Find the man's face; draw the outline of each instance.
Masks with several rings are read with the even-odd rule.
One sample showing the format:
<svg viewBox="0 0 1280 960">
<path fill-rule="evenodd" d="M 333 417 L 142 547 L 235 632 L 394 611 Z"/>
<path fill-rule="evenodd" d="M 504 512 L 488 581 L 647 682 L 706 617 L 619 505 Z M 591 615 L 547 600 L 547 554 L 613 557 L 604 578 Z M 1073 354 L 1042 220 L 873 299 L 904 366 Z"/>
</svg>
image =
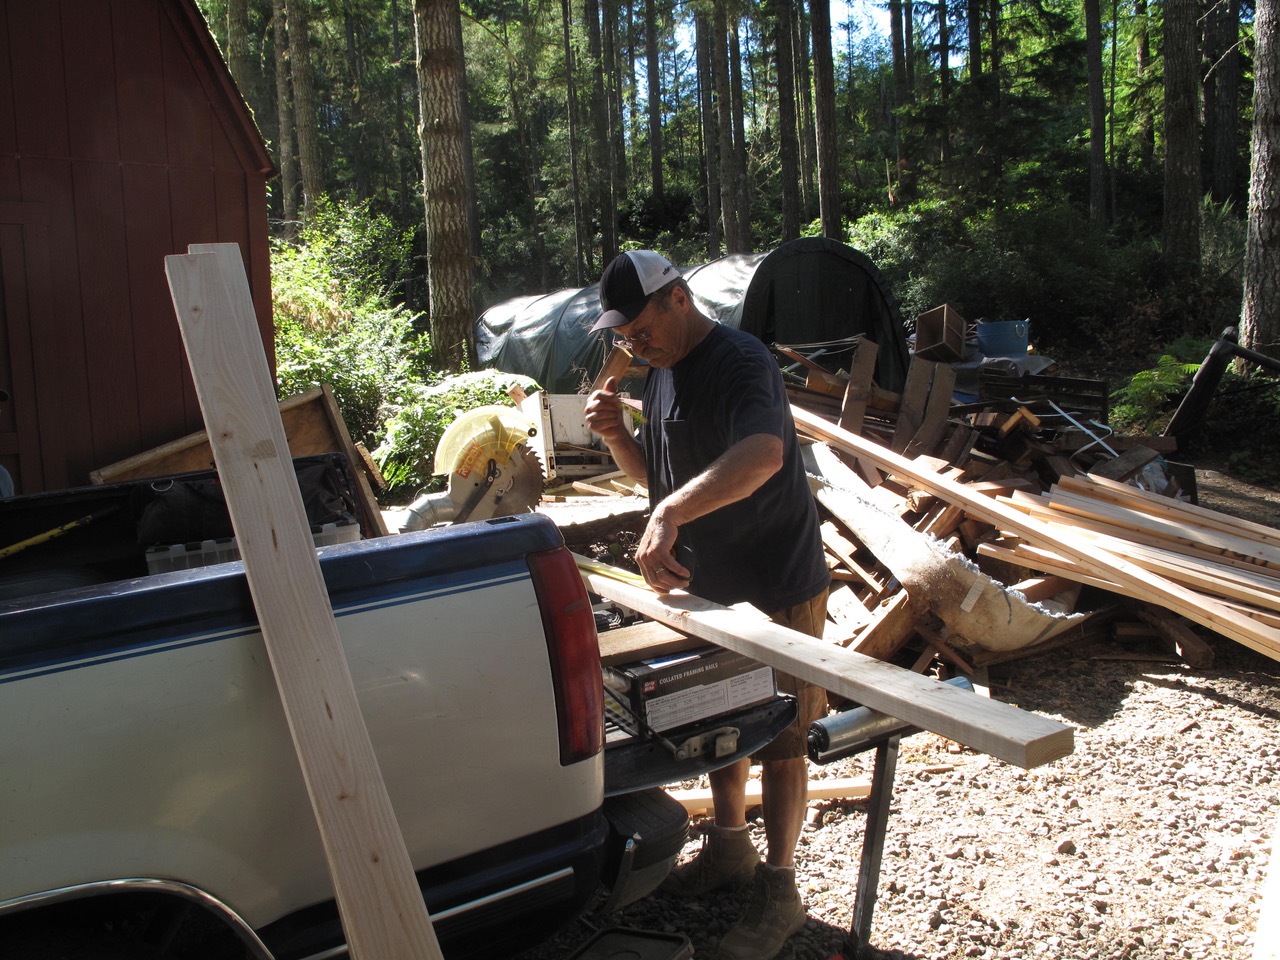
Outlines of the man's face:
<svg viewBox="0 0 1280 960">
<path fill-rule="evenodd" d="M 615 341 L 620 342 L 634 355 L 659 368 L 669 368 L 679 361 L 687 351 L 681 349 L 682 339 L 678 334 L 676 319 L 669 301 L 665 302 L 652 297 L 638 317 L 630 323 L 614 328 Z"/>
</svg>

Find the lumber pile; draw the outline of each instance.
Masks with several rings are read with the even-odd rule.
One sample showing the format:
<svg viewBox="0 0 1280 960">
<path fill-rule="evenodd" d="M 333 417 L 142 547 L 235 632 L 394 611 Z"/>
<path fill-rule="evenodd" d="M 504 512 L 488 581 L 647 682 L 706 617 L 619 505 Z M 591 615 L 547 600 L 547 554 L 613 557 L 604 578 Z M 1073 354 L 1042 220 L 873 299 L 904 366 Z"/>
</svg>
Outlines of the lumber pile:
<svg viewBox="0 0 1280 960">
<path fill-rule="evenodd" d="M 1177 449 L 1171 437 L 1116 437 L 1105 427 L 1107 390 L 1096 381 L 1046 376 L 1015 378 L 983 376 L 983 395 L 975 402 L 956 403 L 953 367 L 914 356 L 901 392 L 885 391 L 874 382 L 876 343 L 861 339 L 846 370 L 831 370 L 789 347 L 773 345 L 790 369 L 787 388 L 798 429 L 807 440 L 806 465 L 820 510 L 822 541 L 832 579 L 825 639 L 864 656 L 925 670 L 979 674 L 985 666 L 1066 648 L 1082 652 L 1106 642 L 1203 667 L 1212 662 L 1215 637 L 1225 637 L 1280 660 L 1280 531 L 1194 505 L 1194 472 L 1164 460 Z M 561 492 L 582 496 L 644 497 L 647 491 L 616 473 L 602 473 Z M 609 541 L 608 552 L 618 558 L 622 545 Z M 575 537 L 575 547 L 585 553 L 586 537 Z"/>
<path fill-rule="evenodd" d="M 830 638 L 881 660 L 915 654 L 918 670 L 934 657 L 966 672 L 992 663 L 1101 640 L 1153 639 L 1191 665 L 1211 663 L 1213 635 L 1224 636 L 1280 660 L 1280 531 L 1206 509 L 1178 498 L 1194 481 L 1167 468 L 1160 456 L 1174 449 L 1169 439 L 1112 437 L 1093 418 L 1106 412 L 1098 407 L 1068 408 L 1055 400 L 1023 402 L 1026 391 L 965 404 L 953 403 L 950 367 L 914 357 L 902 394 L 890 397 L 871 382 L 875 345 L 863 340 L 847 373 L 810 371 L 804 388 L 791 391 L 798 430 L 843 461 L 843 467 L 810 452 L 810 470 L 824 515 L 823 538 L 834 577 Z M 936 538 L 951 554 L 970 561 L 994 583 L 971 580 L 975 605 L 1008 603 L 1011 594 L 1045 611 L 1051 621 L 1026 620 L 1022 644 L 940 615 L 955 584 L 932 578 L 923 589 L 886 565 L 886 546 L 852 528 L 872 504 L 895 515 L 906 530 Z M 852 493 L 862 505 L 832 511 L 833 498 Z M 1080 381 L 1068 381 L 1057 397 L 1081 390 Z M 892 540 L 895 551 L 912 538 L 901 530 Z M 1159 492 L 1135 485 L 1135 476 Z M 836 383 L 844 393 L 834 405 Z"/>
</svg>

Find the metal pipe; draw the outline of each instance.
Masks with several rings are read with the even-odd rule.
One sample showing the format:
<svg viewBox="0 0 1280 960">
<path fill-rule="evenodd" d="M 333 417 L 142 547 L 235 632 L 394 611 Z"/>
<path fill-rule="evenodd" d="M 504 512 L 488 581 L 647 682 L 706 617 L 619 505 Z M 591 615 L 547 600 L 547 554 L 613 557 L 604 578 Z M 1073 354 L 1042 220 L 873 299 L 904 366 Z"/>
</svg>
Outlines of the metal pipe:
<svg viewBox="0 0 1280 960">
<path fill-rule="evenodd" d="M 832 716 L 818 719 L 810 725 L 808 733 L 808 755 L 813 762 L 821 764 L 830 763 L 870 748 L 894 735 L 909 735 L 919 730 L 907 722 L 867 707 L 858 707 Z M 950 685 L 972 692 L 973 686 L 968 678 L 960 676 L 944 681 Z"/>
</svg>

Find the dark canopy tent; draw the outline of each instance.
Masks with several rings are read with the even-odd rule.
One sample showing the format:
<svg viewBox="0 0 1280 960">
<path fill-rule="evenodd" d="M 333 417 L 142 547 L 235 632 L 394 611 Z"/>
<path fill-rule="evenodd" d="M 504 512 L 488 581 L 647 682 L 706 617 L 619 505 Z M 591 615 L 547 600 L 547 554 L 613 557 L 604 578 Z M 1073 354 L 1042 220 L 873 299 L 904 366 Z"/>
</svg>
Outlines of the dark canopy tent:
<svg viewBox="0 0 1280 960">
<path fill-rule="evenodd" d="M 865 336 L 879 345 L 876 380 L 884 389 L 901 390 L 910 356 L 897 304 L 881 274 L 864 254 L 827 238 L 805 238 L 782 245 L 768 254 L 732 254 L 700 266 L 681 268 L 701 311 L 717 321 L 749 331 L 767 343 L 799 345 L 806 354 L 823 349 L 819 361 L 832 369 L 847 368 L 854 337 Z M 531 377 L 551 393 L 575 393 L 585 389 L 603 363 L 608 336 L 589 332 L 599 315 L 598 284 L 579 289 L 566 289 L 548 295 L 513 298 L 489 308 L 476 323 L 477 352 L 481 365 Z"/>
</svg>

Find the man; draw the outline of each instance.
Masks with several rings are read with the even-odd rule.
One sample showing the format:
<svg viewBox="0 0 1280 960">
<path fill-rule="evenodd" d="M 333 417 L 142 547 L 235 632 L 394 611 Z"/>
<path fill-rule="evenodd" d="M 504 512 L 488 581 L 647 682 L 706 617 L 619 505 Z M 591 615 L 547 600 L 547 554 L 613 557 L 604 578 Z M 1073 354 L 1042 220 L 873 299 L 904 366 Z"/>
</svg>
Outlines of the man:
<svg viewBox="0 0 1280 960">
<path fill-rule="evenodd" d="M 830 577 L 822 552 L 815 504 L 807 483 L 780 371 L 768 350 L 757 338 L 714 322 L 697 310 L 686 282 L 666 259 L 651 251 L 631 251 L 618 256 L 604 271 L 599 291 L 603 314 L 592 330 L 608 329 L 651 368 L 644 391 L 642 432 L 637 440 L 612 378 L 589 398 L 585 410 L 588 426 L 603 437 L 621 470 L 648 483 L 652 511 L 636 552 L 636 561 L 648 584 L 661 593 L 679 588 L 724 605 L 748 601 L 784 624 L 820 637 Z M 747 833 L 745 794 L 750 762 L 747 758 L 710 774 L 715 818 L 699 856 L 667 877 L 663 891 L 694 896 L 729 885 L 753 884 L 747 911 L 722 941 L 713 960 L 769 960 L 806 919 L 795 878 L 793 858 L 807 800 L 806 734 L 809 723 L 825 711 L 826 691 L 780 673 L 778 687 L 798 697 L 798 721 L 753 757 L 762 764 L 762 795 L 767 854 L 763 864 Z"/>
</svg>

